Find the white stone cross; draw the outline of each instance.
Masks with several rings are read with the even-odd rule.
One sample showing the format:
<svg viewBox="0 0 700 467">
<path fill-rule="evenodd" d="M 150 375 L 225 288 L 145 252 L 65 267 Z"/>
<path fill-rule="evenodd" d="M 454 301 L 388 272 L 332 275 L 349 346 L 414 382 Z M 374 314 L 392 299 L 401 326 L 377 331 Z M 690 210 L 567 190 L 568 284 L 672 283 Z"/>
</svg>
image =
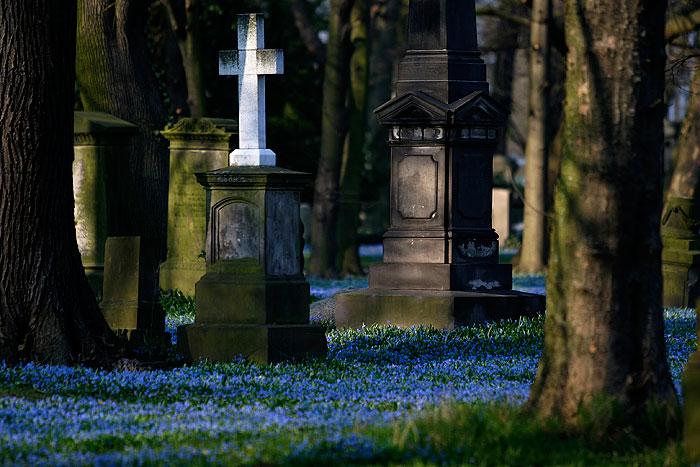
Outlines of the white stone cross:
<svg viewBox="0 0 700 467">
<path fill-rule="evenodd" d="M 239 107 L 239 148 L 229 154 L 229 164 L 233 166 L 274 166 L 276 162 L 275 153 L 266 147 L 265 86 L 265 74 L 283 74 L 283 51 L 279 49 L 264 49 L 264 20 L 261 12 L 251 14 L 239 14 L 237 26 L 238 50 L 219 51 L 219 75 L 238 75 Z"/>
</svg>

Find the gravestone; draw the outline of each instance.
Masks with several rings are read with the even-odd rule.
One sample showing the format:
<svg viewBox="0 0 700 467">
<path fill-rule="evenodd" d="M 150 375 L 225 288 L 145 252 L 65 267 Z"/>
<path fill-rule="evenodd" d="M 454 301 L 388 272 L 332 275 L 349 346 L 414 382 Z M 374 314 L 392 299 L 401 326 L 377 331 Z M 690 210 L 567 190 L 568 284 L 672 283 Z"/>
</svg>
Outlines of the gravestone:
<svg viewBox="0 0 700 467">
<path fill-rule="evenodd" d="M 161 289 L 177 289 L 193 297 L 195 284 L 205 272 L 206 268 L 204 253 L 206 246 L 206 194 L 196 179 L 195 172 L 212 170 L 228 166 L 229 152 L 236 143 L 238 130 L 236 120 L 193 118 L 186 118 L 160 132 L 170 143 L 167 246 L 167 260 L 161 264 L 159 277 Z"/>
<path fill-rule="evenodd" d="M 190 361 L 228 361 L 240 356 L 262 364 L 309 356 L 325 355 L 327 347 L 324 328 L 309 325 L 309 285 L 302 273 L 302 243 L 299 207 L 301 190 L 310 183 L 310 175 L 273 166 L 276 155 L 265 147 L 264 80 L 260 73 L 282 73 L 282 51 L 257 50 L 263 47 L 263 19 L 261 14 L 238 15 L 238 51 L 221 51 L 220 74 L 239 74 L 239 148 L 231 153 L 231 167 L 196 174 L 198 180 L 206 189 L 208 215 L 207 230 L 206 273 L 195 285 L 196 314 L 195 323 L 178 327 L 178 350 Z"/>
<path fill-rule="evenodd" d="M 164 332 L 165 314 L 159 299 L 158 274 L 152 267 L 156 264 L 154 255 L 157 250 L 157 241 L 136 236 L 107 238 L 105 246 L 105 268 L 103 290 L 103 297 L 100 308 L 105 319 L 112 330 L 125 336 L 133 346 L 156 342 L 166 342 L 169 338 L 169 333 Z"/>
<path fill-rule="evenodd" d="M 684 430 L 684 447 L 686 460 L 691 463 L 700 463 L 700 351 L 697 351 L 690 356 L 689 360 L 686 364 L 682 377 L 683 410 Z M 697 342 L 700 342 L 700 314 L 696 315 Z M 700 300 L 696 304 L 696 310 L 700 310 Z"/>
<path fill-rule="evenodd" d="M 700 237 L 697 232 L 700 227 L 700 209 L 693 198 L 675 197 L 669 197 L 666 210 L 663 215 L 661 223 L 663 290 L 663 302 L 665 307 L 692 307 L 700 296 Z"/>
<path fill-rule="evenodd" d="M 441 329 L 478 323 L 488 320 L 534 315 L 544 311 L 544 296 L 512 291 L 512 265 L 498 263 L 498 236 L 492 227 L 493 154 L 499 131 L 507 117 L 507 110 L 489 96 L 484 63 L 478 52 L 474 1 L 454 0 L 410 0 L 407 49 L 400 63 L 396 97 L 375 110 L 381 124 L 388 127 L 391 152 L 391 181 L 390 226 L 383 239 L 383 263 L 370 264 L 369 289 L 337 295 L 336 300 L 336 326 L 360 328 L 364 325 L 391 323 L 400 326 L 428 325 Z"/>
<path fill-rule="evenodd" d="M 499 237 L 499 247 L 503 247 L 505 241 L 510 235 L 511 211 L 511 198 L 512 190 L 508 188 L 504 188 L 494 187 L 492 193 L 492 207 L 493 227 Z"/>
<path fill-rule="evenodd" d="M 116 198 L 119 196 L 118 177 L 111 168 L 115 165 L 113 158 L 127 158 L 127 146 L 137 130 L 136 126 L 106 113 L 74 111 L 74 159 L 72 167 L 74 202 L 74 214 L 76 226 L 76 238 L 87 279 L 96 295 L 101 295 L 104 269 L 104 249 L 106 239 L 112 230 L 114 220 L 110 214 Z"/>
</svg>

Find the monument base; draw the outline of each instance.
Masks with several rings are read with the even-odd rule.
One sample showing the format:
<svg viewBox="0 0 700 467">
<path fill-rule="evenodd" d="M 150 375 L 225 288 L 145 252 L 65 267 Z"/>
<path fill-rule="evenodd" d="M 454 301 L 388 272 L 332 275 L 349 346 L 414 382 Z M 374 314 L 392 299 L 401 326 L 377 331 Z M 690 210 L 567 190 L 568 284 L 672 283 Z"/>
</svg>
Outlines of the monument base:
<svg viewBox="0 0 700 467">
<path fill-rule="evenodd" d="M 690 358 L 685 367 L 682 377 L 683 410 L 684 430 L 684 449 L 686 460 L 692 464 L 700 462 L 700 352 L 695 352 Z"/>
<path fill-rule="evenodd" d="M 199 362 L 205 360 L 212 362 L 227 362 L 242 357 L 255 363 L 266 364 L 303 358 L 325 356 L 327 349 L 324 327 L 312 325 L 269 325 L 213 324 L 191 324 L 178 327 L 178 352 L 189 362 Z"/>
<path fill-rule="evenodd" d="M 206 272 L 206 264 L 203 258 L 198 262 L 186 262 L 166 261 L 161 264 L 159 272 L 159 285 L 162 290 L 179 290 L 183 293 L 192 297 L 195 297 L 195 285 Z"/>
<path fill-rule="evenodd" d="M 533 317 L 545 310 L 545 297 L 540 295 L 514 291 L 480 292 L 412 290 L 394 290 L 369 288 L 336 295 L 335 322 L 337 328 L 359 328 L 374 325 L 395 325 L 400 327 L 429 326 L 439 329 L 449 329 L 503 319 L 516 319 L 520 317 Z"/>
<path fill-rule="evenodd" d="M 508 290 L 512 289 L 512 264 L 453 264 L 431 263 L 374 263 L 370 265 L 369 286 L 373 289 L 432 290 L 438 290 L 447 291 L 454 290 L 477 291 L 481 290 L 485 291 Z"/>
<path fill-rule="evenodd" d="M 251 325 L 256 324 L 293 324 L 308 323 L 309 309 L 309 284 L 302 275 L 276 276 L 257 274 L 233 274 L 208 272 L 196 285 L 196 320 L 197 324 L 214 323 Z"/>
</svg>

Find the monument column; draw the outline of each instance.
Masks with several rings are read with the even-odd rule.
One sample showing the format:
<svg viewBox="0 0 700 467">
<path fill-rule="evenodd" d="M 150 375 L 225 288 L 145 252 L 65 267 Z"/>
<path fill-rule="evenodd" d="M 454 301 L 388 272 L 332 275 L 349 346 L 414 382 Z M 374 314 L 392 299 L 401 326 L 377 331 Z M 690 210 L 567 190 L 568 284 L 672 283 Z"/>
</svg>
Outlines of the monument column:
<svg viewBox="0 0 700 467">
<path fill-rule="evenodd" d="M 275 166 L 275 153 L 265 147 L 264 74 L 282 73 L 282 52 L 277 50 L 259 50 L 254 47 L 263 47 L 263 19 L 261 14 L 238 15 L 238 50 L 220 52 L 220 74 L 235 74 L 239 76 L 239 148 L 230 154 L 230 167 L 196 174 L 198 182 L 206 188 L 207 210 L 206 274 L 196 283 L 196 309 L 195 324 L 178 327 L 178 349 L 189 361 L 226 361 L 242 356 L 258 363 L 267 363 L 303 357 L 324 355 L 327 349 L 324 327 L 309 325 L 309 285 L 302 273 L 301 223 L 299 209 L 301 190 L 310 183 L 310 175 Z"/>
<path fill-rule="evenodd" d="M 388 128 L 391 163 L 390 227 L 384 236 L 383 263 L 370 265 L 369 289 L 338 295 L 336 302 L 336 325 L 340 327 L 359 327 L 363 325 L 392 323 L 401 326 L 424 325 L 445 328 L 496 319 L 529 316 L 544 310 L 544 296 L 513 292 L 511 264 L 498 264 L 498 236 L 492 226 L 492 160 L 498 134 L 509 112 L 488 95 L 485 66 L 478 53 L 476 37 L 475 4 L 473 0 L 410 0 L 407 49 L 399 65 L 398 96 L 375 110 L 380 123 Z"/>
</svg>

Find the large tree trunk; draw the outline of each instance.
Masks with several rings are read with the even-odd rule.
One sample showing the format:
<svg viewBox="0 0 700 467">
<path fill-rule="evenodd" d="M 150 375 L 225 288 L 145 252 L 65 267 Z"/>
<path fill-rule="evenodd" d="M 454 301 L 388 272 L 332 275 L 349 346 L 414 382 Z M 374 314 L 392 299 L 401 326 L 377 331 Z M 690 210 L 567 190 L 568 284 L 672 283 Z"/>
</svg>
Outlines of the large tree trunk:
<svg viewBox="0 0 700 467">
<path fill-rule="evenodd" d="M 340 174 L 340 199 L 337 231 L 336 236 L 338 248 L 337 263 L 341 276 L 364 274 L 360 261 L 358 237 L 360 194 L 364 161 L 364 152 L 366 121 L 369 56 L 368 30 L 369 26 L 369 0 L 355 0 L 351 13 L 351 35 L 352 52 L 349 69 L 350 79 L 348 102 L 349 126 Z"/>
<path fill-rule="evenodd" d="M 73 194 L 72 185 L 75 36 L 75 3 L 50 0 L 0 0 L 0 13 L 0 140 L 0 360 L 15 362 L 25 359 L 62 364 L 86 363 L 108 364 L 116 348 L 108 344 L 114 339 L 101 314 L 83 271 L 73 219 Z"/>
<path fill-rule="evenodd" d="M 550 85 L 549 81 L 550 71 L 550 56 L 549 23 L 551 16 L 552 4 L 551 0 L 533 0 L 530 30 L 530 65 L 528 125 L 525 154 L 525 179 L 524 226 L 521 251 L 517 271 L 521 273 L 539 273 L 545 271 L 547 260 L 546 248 L 547 230 L 547 182 L 548 166 L 547 162 L 549 129 L 548 122 Z"/>
<path fill-rule="evenodd" d="M 696 70 L 693 74 L 690 91 L 690 100 L 682 124 L 679 137 L 674 150 L 674 168 L 667 196 L 676 196 L 696 198 L 700 198 L 700 71 Z"/>
<path fill-rule="evenodd" d="M 112 176 L 122 162 L 126 162 L 126 168 L 119 168 L 123 190 L 117 212 L 110 214 L 115 224 L 109 236 L 138 235 L 161 240 L 158 255 L 164 260 L 167 212 L 168 175 L 169 153 L 167 143 L 157 132 L 163 129 L 167 121 L 168 113 L 149 56 L 149 42 L 146 36 L 146 26 L 148 15 L 148 2 L 133 0 L 78 0 L 77 54 L 76 69 L 84 110 L 103 111 L 139 126 L 139 132 L 131 140 L 127 161 L 108 161 Z"/>
<path fill-rule="evenodd" d="M 348 123 L 348 117 L 345 105 L 348 87 L 350 47 L 349 37 L 350 27 L 350 13 L 354 0 L 331 0 L 329 20 L 329 41 L 327 47 L 323 92 L 321 132 L 321 146 L 319 164 L 315 181 L 312 214 L 312 247 L 309 274 L 320 277 L 331 277 L 337 275 L 336 259 L 337 247 L 335 243 L 338 212 L 339 184 L 339 173 Z"/>
<path fill-rule="evenodd" d="M 661 291 L 661 246 L 659 230 L 662 190 L 661 169 L 663 145 L 662 122 L 665 111 L 663 100 L 665 55 L 663 20 L 667 3 L 656 0 L 567 0 L 566 29 L 568 47 L 565 116 L 561 176 L 556 191 L 547 294 L 544 349 L 535 383 L 532 387 L 529 406 L 545 415 L 557 415 L 568 421 L 575 421 L 578 408 L 598 396 L 616 398 L 624 408 L 634 411 L 653 401 L 677 403 L 665 353 Z"/>
</svg>

